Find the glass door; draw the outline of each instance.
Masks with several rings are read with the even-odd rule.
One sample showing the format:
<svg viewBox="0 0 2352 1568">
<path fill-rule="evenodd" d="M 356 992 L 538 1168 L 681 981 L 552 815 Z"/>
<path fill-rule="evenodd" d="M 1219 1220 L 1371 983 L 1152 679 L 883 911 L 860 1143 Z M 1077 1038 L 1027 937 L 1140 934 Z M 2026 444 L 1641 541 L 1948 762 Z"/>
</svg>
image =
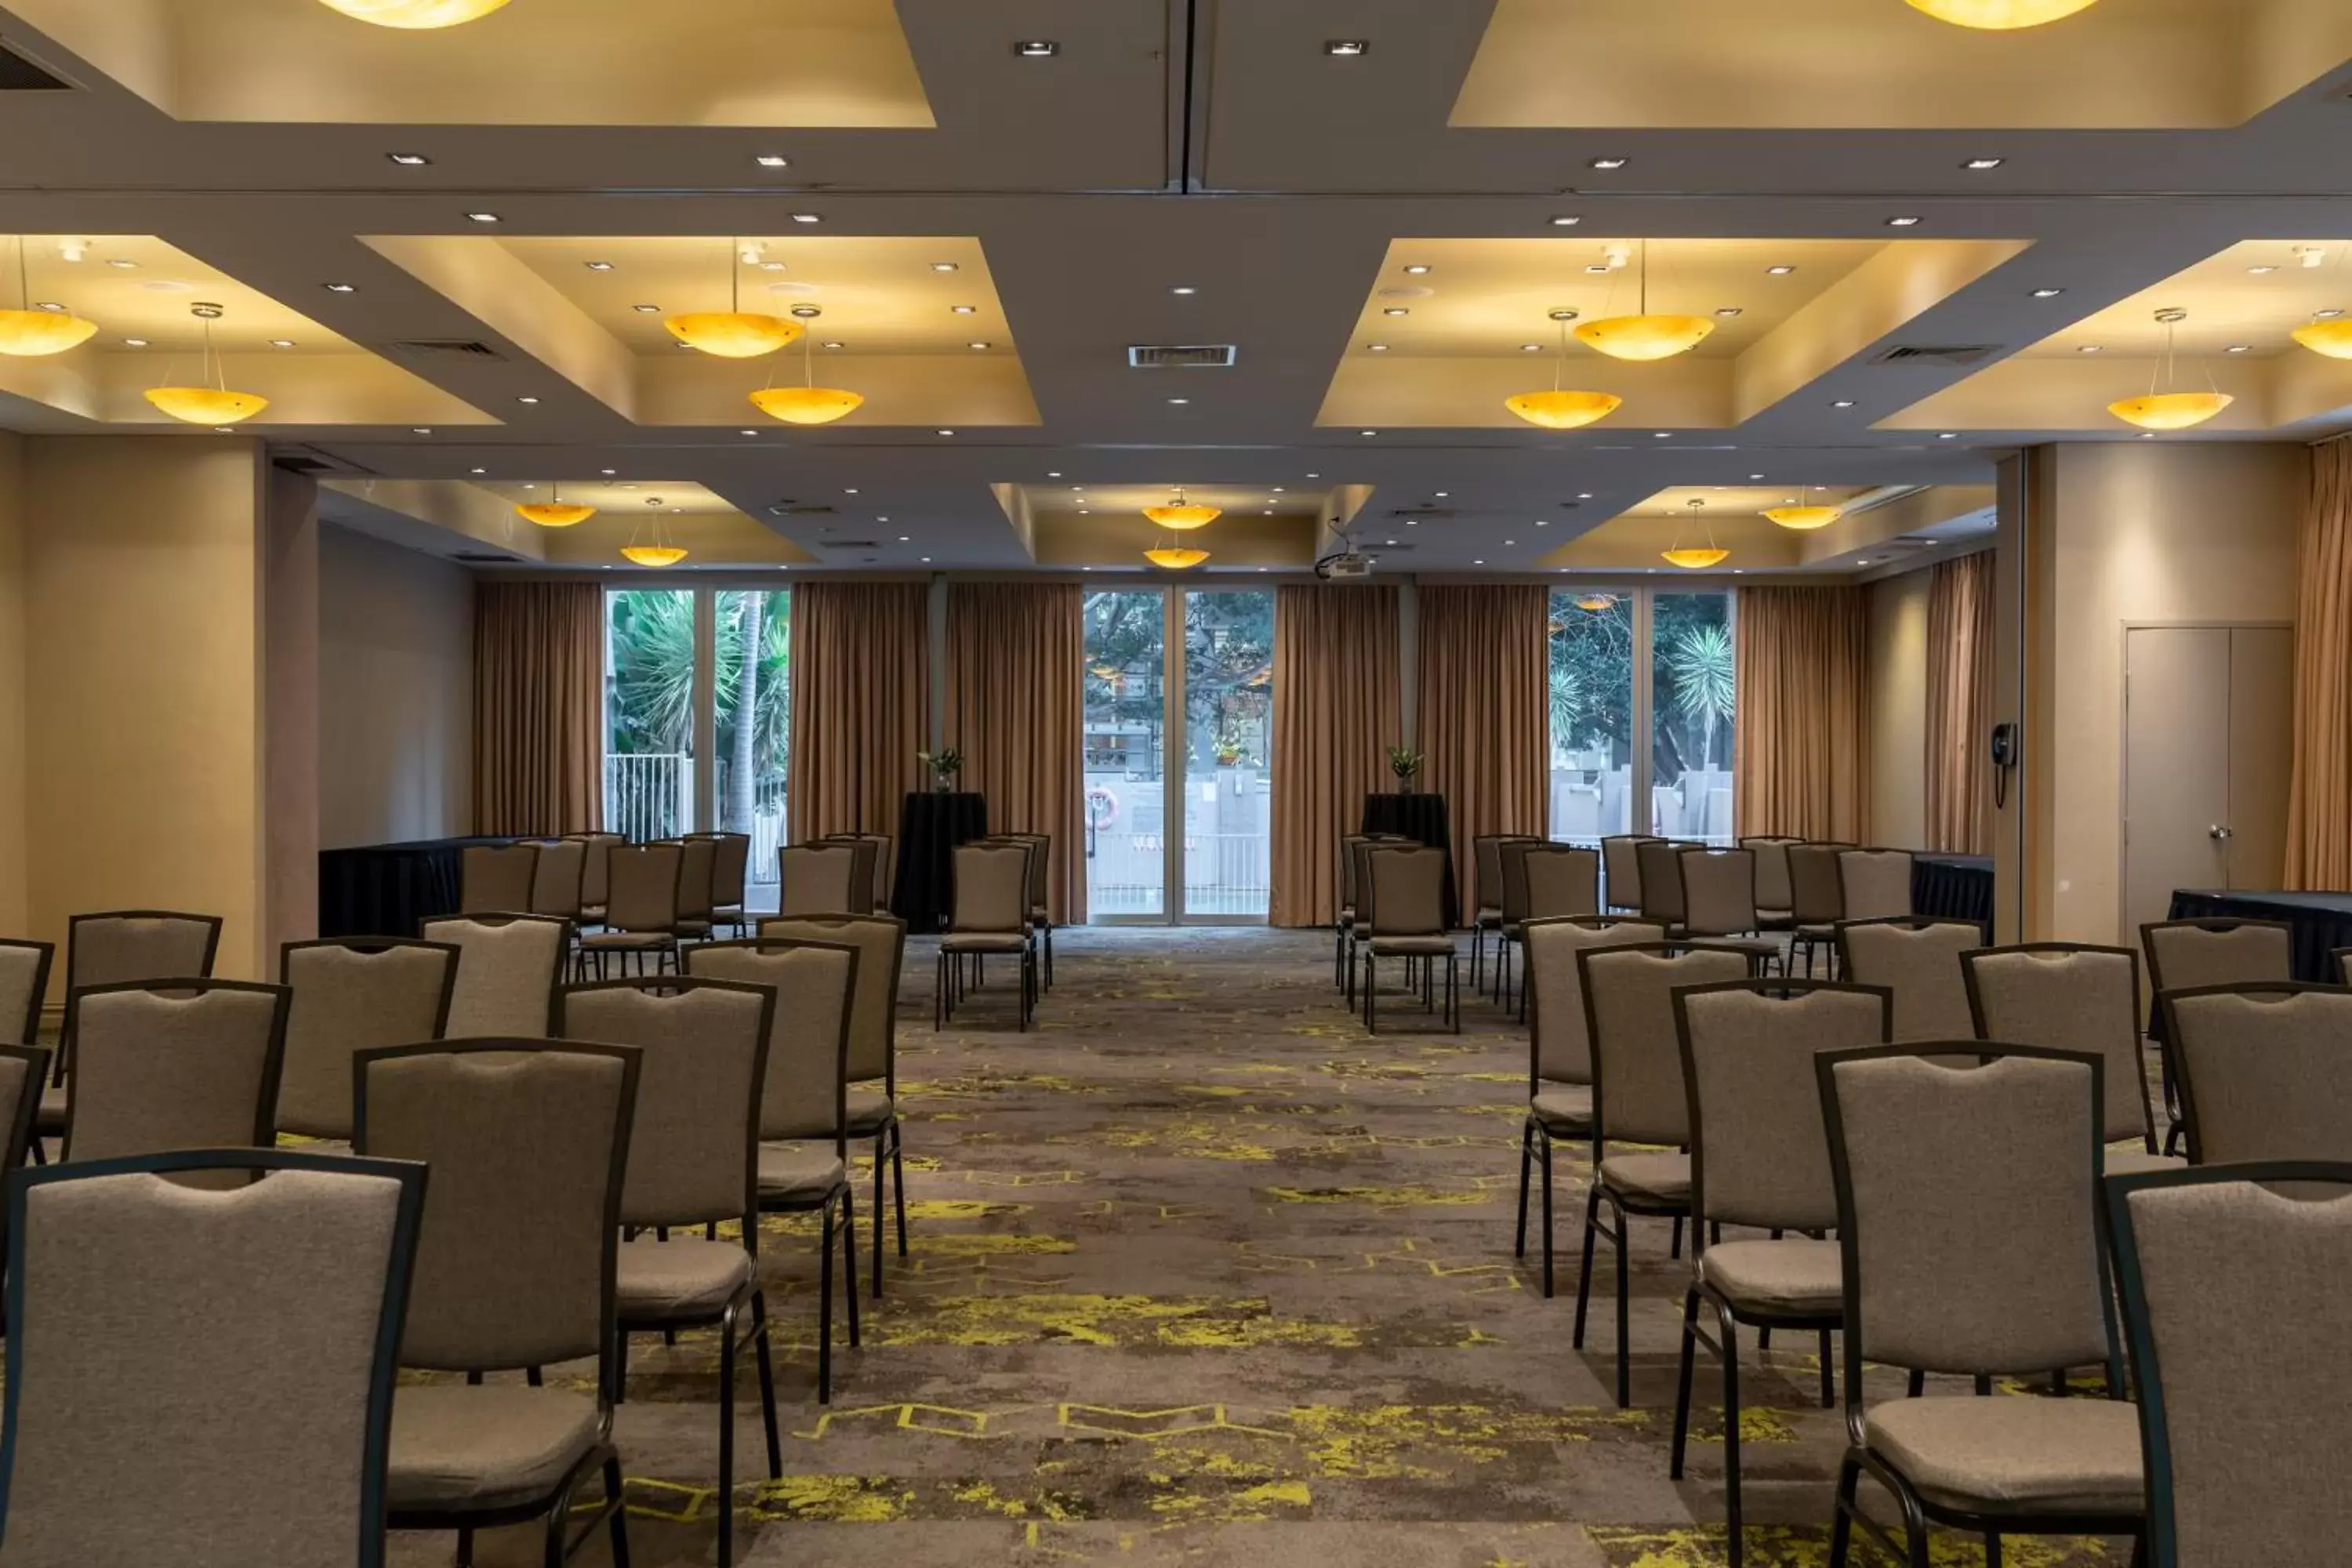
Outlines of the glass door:
<svg viewBox="0 0 2352 1568">
<path fill-rule="evenodd" d="M 1650 832 L 1664 837 L 1725 846 L 1733 843 L 1733 759 L 1736 678 L 1731 594 L 1727 593 L 1655 593 L 1652 595 L 1650 641 L 1653 731 Z"/>
<path fill-rule="evenodd" d="M 1263 921 L 1267 916 L 1270 883 L 1270 807 L 1274 598 L 1270 591 L 1182 590 L 1181 594 L 1183 647 L 1181 687 L 1186 756 L 1183 782 L 1180 920 L 1197 922 Z"/>
<path fill-rule="evenodd" d="M 712 658 L 718 829 L 751 837 L 746 879 L 747 910 L 772 913 L 777 907 L 778 849 L 787 841 L 785 790 L 789 752 L 789 590 L 722 589 L 714 593 Z"/>
<path fill-rule="evenodd" d="M 700 687 L 697 595 L 694 589 L 632 589 L 606 593 L 605 660 L 604 818 L 607 829 L 637 842 L 677 837 L 697 826 L 697 694 Z"/>
<path fill-rule="evenodd" d="M 1083 726 L 1085 846 L 1089 918 L 1099 924 L 1167 920 L 1167 779 L 1163 765 L 1167 680 L 1166 594 L 1157 588 L 1089 593 L 1084 601 L 1085 643 Z"/>
</svg>

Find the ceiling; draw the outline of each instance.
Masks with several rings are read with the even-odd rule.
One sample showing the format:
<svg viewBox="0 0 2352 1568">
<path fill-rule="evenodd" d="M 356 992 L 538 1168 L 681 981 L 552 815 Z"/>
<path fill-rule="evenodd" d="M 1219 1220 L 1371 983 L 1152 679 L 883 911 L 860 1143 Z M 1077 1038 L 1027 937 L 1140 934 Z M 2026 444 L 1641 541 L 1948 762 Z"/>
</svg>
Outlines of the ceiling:
<svg viewBox="0 0 2352 1568">
<path fill-rule="evenodd" d="M 557 548 L 489 539 L 499 501 L 476 483 L 700 485 L 722 506 L 694 563 L 1006 571 L 1130 564 L 1140 520 L 1060 501 L 1071 483 L 1120 510 L 1176 482 L 1242 502 L 1199 535 L 1213 573 L 1304 565 L 1344 517 L 1392 570 L 1610 572 L 1655 562 L 1643 503 L 1675 486 L 1805 486 L 1874 497 L 1842 551 L 1725 528 L 1734 572 L 1878 571 L 1892 538 L 1942 542 L 1979 525 L 1996 454 L 2031 441 L 2130 438 L 2104 405 L 2147 386 L 2157 306 L 2185 307 L 2178 368 L 2238 395 L 2214 426 L 2163 439 L 2305 439 L 2352 426 L 2352 367 L 2283 342 L 2313 310 L 2350 308 L 2352 11 L 2320 0 L 2109 0 L 2041 30 L 1972 35 L 1891 0 L 525 0 L 443 34 L 379 30 L 298 0 L 0 0 L 0 42 L 65 85 L 0 94 L 0 233 L 34 235 L 35 300 L 64 295 L 104 330 L 59 361 L 0 361 L 0 427 L 36 432 L 164 428 L 138 395 L 155 355 L 188 335 L 151 275 L 217 289 L 227 377 L 274 400 L 248 430 L 340 480 L 332 505 L 421 547 L 565 565 L 612 525 L 601 516 Z M 1566 434 L 1518 425 L 1500 399 L 1552 382 L 1559 332 L 1549 310 L 1622 311 L 1645 264 L 1653 308 L 1708 313 L 1717 330 L 1692 356 L 1645 365 L 1605 360 L 1572 342 L 1559 373 L 1627 400 L 1610 420 Z M 737 241 L 760 249 L 733 270 L 747 309 L 815 303 L 810 348 L 726 363 L 672 347 L 651 311 L 720 308 Z M 864 392 L 857 414 L 820 429 L 777 426 L 746 401 L 771 374 Z M 1232 345 L 1230 368 L 1133 368 L 1131 345 Z M 42 246 L 91 237 L 80 264 Z"/>
</svg>

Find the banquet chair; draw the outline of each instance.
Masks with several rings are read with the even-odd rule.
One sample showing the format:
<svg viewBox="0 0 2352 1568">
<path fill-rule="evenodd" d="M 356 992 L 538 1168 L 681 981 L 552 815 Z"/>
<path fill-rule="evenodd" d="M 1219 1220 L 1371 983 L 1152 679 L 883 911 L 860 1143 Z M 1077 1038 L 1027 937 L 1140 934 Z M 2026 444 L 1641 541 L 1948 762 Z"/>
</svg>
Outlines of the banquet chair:
<svg viewBox="0 0 2352 1568">
<path fill-rule="evenodd" d="M 420 922 L 420 935 L 425 941 L 448 944 L 458 949 L 453 993 L 440 1037 L 545 1037 L 551 1033 L 555 991 L 562 982 L 572 935 L 570 924 L 556 918 L 515 914 L 435 918 Z"/>
<path fill-rule="evenodd" d="M 468 845 L 461 850 L 459 913 L 530 912 L 541 845 L 526 841 L 501 845 Z"/>
<path fill-rule="evenodd" d="M 2293 928 L 2285 922 L 2231 919 L 2191 919 L 2144 923 L 2140 929 L 2150 992 L 2159 998 L 2163 992 L 2258 982 L 2285 982 L 2293 980 Z M 2162 1065 L 2163 1102 L 2169 1123 L 2163 1147 L 2172 1152 L 2185 1135 L 2178 1086 L 2179 1072 L 2168 1026 L 2159 1005 L 2153 1022 L 2164 1026 L 2155 1030 Z"/>
<path fill-rule="evenodd" d="M 847 912 L 861 914 L 889 912 L 892 885 L 891 879 L 893 839 L 887 835 L 857 833 L 837 833 L 824 836 L 820 841 L 846 843 L 869 846 L 873 853 L 867 880 L 871 887 L 870 898 L 863 901 L 853 899 L 853 906 Z"/>
<path fill-rule="evenodd" d="M 2179 1162 L 2158 1152 L 2149 1104 L 2140 1038 L 2138 954 L 2130 948 L 2045 942 L 1972 950 L 1959 958 L 1979 1039 L 2095 1054 L 2105 1061 L 2103 1136 L 2108 1145 L 2137 1142 L 2141 1148 L 2109 1147 L 2105 1169 L 2113 1173 L 2168 1167 Z"/>
<path fill-rule="evenodd" d="M 35 1046 L 0 1045 L 0 1184 L 22 1168 L 32 1151 L 34 1123 L 50 1052 Z M 5 1256 L 5 1204 L 0 1204 L 0 1258 Z"/>
<path fill-rule="evenodd" d="M 784 846 L 778 853 L 779 886 L 779 915 L 856 912 L 859 901 L 858 873 L 862 859 L 860 845 L 846 841 L 817 841 Z"/>
<path fill-rule="evenodd" d="M 584 901 L 584 872 L 589 846 L 583 840 L 558 839 L 539 844 L 529 901 L 519 909 L 528 912 L 563 919 L 576 923 L 581 918 Z"/>
<path fill-rule="evenodd" d="M 676 842 L 615 847 L 608 854 L 608 900 L 603 930 L 582 937 L 579 945 L 582 970 L 593 957 L 598 979 L 606 977 L 610 960 L 635 958 L 638 973 L 644 973 L 646 957 L 652 956 L 656 970 L 677 967 L 679 923 L 684 902 L 686 847 Z"/>
<path fill-rule="evenodd" d="M 1540 842 L 1527 835 L 1490 834 L 1473 837 L 1473 864 L 1475 879 L 1471 900 L 1474 914 L 1471 925 L 1474 941 L 1471 978 L 1473 989 L 1484 992 L 1484 955 L 1487 932 L 1496 932 L 1499 962 L 1500 932 L 1503 922 L 1501 898 L 1502 878 L 1500 847 L 1507 842 Z"/>
<path fill-rule="evenodd" d="M 1651 840 L 1652 835 L 1616 835 L 1601 837 L 1601 844 L 1604 879 L 1604 912 L 1635 913 L 1642 908 L 1639 844 Z"/>
<path fill-rule="evenodd" d="M 757 1202 L 761 1215 L 819 1215 L 818 1393 L 820 1403 L 830 1401 L 833 1339 L 833 1244 L 839 1230 L 849 1344 L 860 1345 L 854 1194 L 848 1179 L 847 1071 L 862 953 L 851 945 L 786 940 L 754 940 L 698 944 L 685 953 L 687 973 L 771 987 L 776 996 L 760 1096 Z"/>
<path fill-rule="evenodd" d="M 616 1253 L 614 1397 L 625 1399 L 629 1334 L 713 1327 L 719 1330 L 718 1563 L 734 1563 L 734 1391 L 737 1359 L 747 1341 L 755 1351 L 771 1480 L 781 1478 L 782 1461 L 766 1308 L 757 1272 L 759 1110 L 776 994 L 770 987 L 706 978 L 661 975 L 567 986 L 559 1002 L 559 1032 L 564 1039 L 637 1047 L 640 1066 L 619 1215 L 625 1235 Z M 733 1238 L 667 1235 L 666 1231 L 722 1223 L 739 1226 Z"/>
<path fill-rule="evenodd" d="M 935 1030 L 943 1026 L 968 989 L 965 966 L 969 963 L 976 984 L 985 955 L 992 953 L 1013 954 L 1019 965 L 1018 1027 L 1026 1030 L 1036 998 L 1035 952 L 1028 894 L 1034 846 L 1023 843 L 980 839 L 959 847 L 954 850 L 951 916 L 940 940 L 935 974 Z"/>
<path fill-rule="evenodd" d="M 1616 1271 L 1616 1400 L 1621 1409 L 1630 1405 L 1630 1264 L 1627 1255 L 1629 1216 L 1672 1219 L 1677 1238 L 1690 1205 L 1688 1106 L 1672 1003 L 1675 988 L 1751 977 L 1754 955 L 1744 950 L 1705 944 L 1663 942 L 1577 950 L 1575 956 L 1592 1058 L 1591 1178 L 1588 1187 L 1572 1348 L 1583 1348 L 1596 1236 L 1611 1242 Z M 1660 1145 L 1664 1148 L 1611 1155 L 1610 1143 Z M 1606 1203 L 1614 1223 L 1604 1228 L 1599 1213 Z"/>
<path fill-rule="evenodd" d="M 420 1162 L 431 1171 L 399 1358 L 404 1370 L 467 1374 L 465 1383 L 429 1381 L 399 1386 L 393 1403 L 386 1491 L 391 1529 L 457 1532 L 459 1563 L 469 1563 L 477 1530 L 542 1521 L 544 1562 L 556 1568 L 607 1524 L 615 1564 L 627 1563 L 621 1462 L 612 1443 L 619 1214 L 640 1064 L 635 1047 L 491 1037 L 376 1048 L 354 1057 L 356 1152 Z M 541 1384 L 543 1366 L 594 1358 L 593 1394 Z M 604 1499 L 591 1510 L 575 1508 L 576 1491 L 601 1469 Z M 488 1378 L 521 1370 L 526 1383 Z M 584 1510 L 577 1534 L 566 1528 Z"/>
<path fill-rule="evenodd" d="M 1687 847 L 1675 858 L 1675 872 L 1680 880 L 1684 934 L 1717 944 L 1738 947 L 1755 953 L 1761 973 L 1776 966 L 1785 969 L 1779 940 L 1763 934 L 1757 896 L 1757 852 L 1749 848 Z"/>
<path fill-rule="evenodd" d="M 1524 888 L 1524 900 L 1516 919 L 1499 932 L 1498 953 L 1506 948 L 1512 953 L 1512 971 L 1523 970 L 1525 926 L 1537 920 L 1599 915 L 1599 851 L 1591 847 L 1539 840 L 1528 840 L 1512 845 L 1517 859 L 1517 875 Z M 1528 1005 L 1528 994 L 1523 979 L 1517 991 L 1519 1017 L 1524 1022 Z"/>
<path fill-rule="evenodd" d="M 1575 954 L 1580 949 L 1659 942 L 1664 936 L 1661 927 L 1633 919 L 1606 915 L 1531 919 L 1521 927 L 1530 1025 L 1529 1107 L 1522 1132 L 1518 1215 L 1514 1257 L 1525 1258 L 1530 1166 L 1539 1162 L 1542 1183 L 1544 1294 L 1549 1300 L 1554 1293 L 1553 1147 L 1556 1142 L 1590 1140 L 1592 1117 L 1592 1060 Z"/>
<path fill-rule="evenodd" d="M 277 1132 L 345 1142 L 352 1136 L 352 1056 L 362 1048 L 437 1040 L 446 1030 L 462 950 L 454 943 L 393 938 L 355 938 L 289 942 L 281 945 L 279 983 L 289 994 L 281 1069 L 273 1121 Z"/>
<path fill-rule="evenodd" d="M 859 954 L 852 1008 L 845 1105 L 846 1136 L 851 1140 L 872 1138 L 874 1167 L 872 1290 L 877 1300 L 884 1294 L 884 1185 L 886 1168 L 896 1193 L 897 1247 L 900 1258 L 908 1256 L 901 1122 L 898 1113 L 895 1071 L 896 1026 L 907 924 L 890 914 L 868 915 L 821 915 L 764 919 L 761 923 L 760 938 L 852 946 Z"/>
<path fill-rule="evenodd" d="M 694 837 L 678 839 L 679 859 L 677 910 L 671 931 L 678 942 L 708 939 L 712 933 L 716 897 L 715 878 L 719 847 L 712 837 Z"/>
<path fill-rule="evenodd" d="M 1930 1043 L 1824 1053 L 1814 1060 L 1834 1180 L 1843 1271 L 1843 1386 L 1848 1445 L 1838 1476 L 1829 1568 L 1844 1568 L 1857 1526 L 1896 1561 L 1926 1563 L 1930 1522 L 1986 1536 L 1989 1563 L 2005 1534 L 2138 1535 L 2144 1513 L 2138 1423 L 2126 1394 L 2097 1205 L 2107 1062 L 2098 1055 L 2013 1046 Z M 1975 1377 L 1977 1394 L 1868 1400 L 1864 1364 Z M 1994 1377 L 2063 1376 L 2069 1368 L 2096 1363 L 2106 1369 L 2106 1397 L 1987 1397 Z M 1903 1542 L 1858 1504 L 1857 1487 L 1865 1473 L 1895 1497 Z"/>
<path fill-rule="evenodd" d="M 77 1067 L 70 1079 L 63 1160 L 83 1162 L 203 1147 L 267 1147 L 272 1144 L 289 994 L 284 986 L 235 981 L 175 979 L 89 987 L 78 992 Z"/>
<path fill-rule="evenodd" d="M 1515 837 L 1504 840 L 1496 849 L 1501 882 L 1500 913 L 1494 995 L 1498 1005 L 1507 1010 L 1512 1006 L 1514 960 L 1518 928 L 1529 915 L 1528 858 L 1546 845 L 1544 839 Z"/>
<path fill-rule="evenodd" d="M 1010 832 L 992 836 L 992 841 L 1024 844 L 1033 849 L 1028 864 L 1027 898 L 1031 928 L 1042 943 L 1042 988 L 1051 989 L 1053 982 L 1054 926 L 1051 919 L 1049 891 L 1051 866 L 1052 838 L 1047 835 L 1021 832 Z"/>
<path fill-rule="evenodd" d="M 1908 850 L 1884 848 L 1847 848 L 1840 851 L 1836 860 L 1840 882 L 1842 920 L 1865 920 L 1911 915 L 1914 856 Z"/>
<path fill-rule="evenodd" d="M 582 903 L 578 923 L 584 926 L 603 923 L 608 894 L 608 875 L 609 855 L 614 847 L 626 844 L 625 835 L 599 831 L 567 835 L 567 839 L 579 841 L 583 845 Z"/>
<path fill-rule="evenodd" d="M 2156 1568 L 2334 1568 L 2352 1531 L 2352 1494 L 2343 1484 L 2344 1455 L 2352 1443 L 2352 1394 L 2336 1355 L 2325 1373 L 2282 1347 L 2338 1342 L 2344 1320 L 2344 1280 L 2352 1275 L 2352 1163 L 2284 1161 L 2106 1179 L 2104 1194 L 2146 1465 L 2147 1558 Z"/>
<path fill-rule="evenodd" d="M 1688 1436 L 1695 1346 L 1702 1343 L 1717 1358 L 1721 1371 L 1726 1511 L 1731 1568 L 1742 1564 L 1741 1430 L 1738 1324 L 1757 1328 L 1763 1345 L 1774 1328 L 1818 1332 L 1822 1405 L 1835 1405 L 1831 1336 L 1843 1320 L 1843 1267 L 1837 1242 L 1822 1238 L 1839 1220 L 1813 1061 L 1819 1052 L 1885 1044 L 1892 1023 L 1892 994 L 1884 987 L 1782 978 L 1701 984 L 1674 991 L 1672 1000 L 1688 1098 L 1693 1269 L 1685 1298 L 1670 1479 L 1682 1479 Z M 1769 1231 L 1770 1237 L 1710 1242 L 1727 1224 Z M 1713 1333 L 1698 1321 L 1702 1305 L 1713 1313 Z"/>
<path fill-rule="evenodd" d="M 1971 1038 L 1976 1032 L 1959 955 L 1982 946 L 1982 930 L 1974 922 L 1900 916 L 1864 921 L 1838 921 L 1833 928 L 1837 973 L 1847 981 L 1889 988 L 1893 994 L 1893 1043 Z"/>
<path fill-rule="evenodd" d="M 386 1559 L 385 1471 L 400 1335 L 411 1286 L 427 1173 L 421 1164 L 278 1150 L 199 1149 L 62 1166 L 20 1176 L 12 1184 L 6 1258 L 15 1290 L 7 1347 L 7 1430 L 0 1447 L 0 1531 L 11 1568 L 90 1568 L 93 1564 L 330 1563 L 381 1568 Z"/>
<path fill-rule="evenodd" d="M 2174 1068 L 2179 1078 L 2189 1163 L 2198 1166 L 2262 1161 L 2352 1161 L 2352 989 L 2280 981 L 2159 992 Z"/>
<path fill-rule="evenodd" d="M 1363 868 L 1364 857 L 1370 848 L 1389 845 L 1410 847 L 1418 842 L 1398 834 L 1369 833 L 1343 836 L 1340 841 L 1340 903 L 1337 921 L 1335 957 L 1339 971 L 1336 980 L 1351 1011 L 1356 1004 L 1356 942 L 1362 910 L 1370 896 Z"/>
<path fill-rule="evenodd" d="M 1685 914 L 1678 860 L 1684 849 L 1696 847 L 1686 841 L 1659 838 L 1639 841 L 1635 852 L 1641 878 L 1641 917 L 1664 926 L 1671 936 L 1681 934 Z"/>
<path fill-rule="evenodd" d="M 2352 946 L 2333 950 L 2330 955 L 2330 963 L 2337 984 L 2352 985 Z"/>
<path fill-rule="evenodd" d="M 747 875 L 751 839 L 747 833 L 716 832 L 686 836 L 688 841 L 705 840 L 710 844 L 712 857 L 710 906 L 707 914 L 713 932 L 719 926 L 730 927 L 740 935 L 749 931 L 751 922 L 745 908 Z"/>
<path fill-rule="evenodd" d="M 40 1140 L 64 1134 L 67 1096 L 62 1087 L 72 1069 L 77 1011 L 76 993 L 83 988 L 132 981 L 210 977 L 216 956 L 222 921 L 220 917 L 161 910 L 123 910 L 76 915 L 69 919 L 66 966 L 66 996 L 58 1047 L 51 1060 L 52 1089 L 45 1094 L 37 1116 L 34 1158 L 40 1159 Z"/>
<path fill-rule="evenodd" d="M 30 1046 L 37 1040 L 54 953 L 53 943 L 0 938 L 0 1043 Z"/>
<path fill-rule="evenodd" d="M 1377 982 L 1380 959 L 1404 959 L 1407 988 L 1418 981 L 1426 1012 L 1439 1000 L 1437 969 L 1442 962 L 1444 1016 L 1455 1033 L 1461 1032 L 1459 952 L 1444 923 L 1444 879 L 1450 858 L 1442 847 L 1387 846 L 1367 857 L 1370 900 L 1361 929 L 1363 1016 L 1367 1030 L 1377 1034 Z"/>
<path fill-rule="evenodd" d="M 1796 837 L 1752 835 L 1738 838 L 1737 847 L 1752 850 L 1756 857 L 1755 898 L 1763 930 L 1788 929 L 1793 922 L 1793 895 L 1790 873 L 1789 849 L 1806 841 Z"/>
<path fill-rule="evenodd" d="M 1793 937 L 1789 955 L 1792 964 L 1800 949 L 1803 951 L 1806 976 L 1811 977 L 1817 949 L 1832 949 L 1832 973 L 1834 976 L 1834 925 L 1846 918 L 1838 857 L 1853 846 L 1837 843 L 1803 843 L 1790 846 L 1787 851 L 1790 868 Z"/>
</svg>

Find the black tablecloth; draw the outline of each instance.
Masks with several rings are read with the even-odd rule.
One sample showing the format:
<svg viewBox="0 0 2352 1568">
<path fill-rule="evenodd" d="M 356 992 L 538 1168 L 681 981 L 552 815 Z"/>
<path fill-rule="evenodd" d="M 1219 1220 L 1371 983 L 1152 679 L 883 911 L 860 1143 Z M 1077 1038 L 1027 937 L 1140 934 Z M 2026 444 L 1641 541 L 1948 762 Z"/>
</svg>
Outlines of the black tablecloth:
<svg viewBox="0 0 2352 1568">
<path fill-rule="evenodd" d="M 1449 930 L 1460 926 L 1457 879 L 1452 862 L 1448 808 L 1445 797 L 1439 794 L 1374 793 L 1365 795 L 1360 832 L 1398 834 L 1449 853 L 1444 889 L 1444 920 Z"/>
<path fill-rule="evenodd" d="M 915 932 L 934 932 L 943 928 L 951 915 L 954 850 L 961 845 L 987 835 L 986 798 L 979 793 L 927 791 L 908 794 L 903 800 L 891 909 Z"/>
<path fill-rule="evenodd" d="M 1924 917 L 1976 921 L 1990 942 L 1994 913 L 1994 866 L 1990 857 L 1919 854 L 1914 857 L 1912 900 L 1914 914 Z"/>
<path fill-rule="evenodd" d="M 468 837 L 324 850 L 319 856 L 318 934 L 324 938 L 353 936 L 415 936 L 420 921 L 457 913 L 460 904 L 462 851 L 468 846 L 512 843 L 508 837 Z"/>
<path fill-rule="evenodd" d="M 2169 909 L 2170 919 L 2254 919 L 2284 921 L 2293 926 L 2293 974 L 2297 981 L 2335 984 L 2340 980 L 2329 960 L 2332 950 L 2352 946 L 2352 891 L 2241 891 L 2176 889 Z"/>
</svg>

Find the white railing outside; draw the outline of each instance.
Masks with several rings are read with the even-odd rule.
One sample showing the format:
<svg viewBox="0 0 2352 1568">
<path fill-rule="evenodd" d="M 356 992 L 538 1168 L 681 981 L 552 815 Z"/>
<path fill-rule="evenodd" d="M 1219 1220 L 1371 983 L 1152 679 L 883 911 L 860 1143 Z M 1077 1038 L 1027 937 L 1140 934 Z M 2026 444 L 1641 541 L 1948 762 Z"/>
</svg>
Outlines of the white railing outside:
<svg viewBox="0 0 2352 1568">
<path fill-rule="evenodd" d="M 642 754 L 607 754 L 604 766 L 604 818 L 607 831 L 622 834 L 633 844 L 677 837 L 691 828 L 694 785 L 693 758 L 687 754 L 649 753 Z"/>
</svg>

